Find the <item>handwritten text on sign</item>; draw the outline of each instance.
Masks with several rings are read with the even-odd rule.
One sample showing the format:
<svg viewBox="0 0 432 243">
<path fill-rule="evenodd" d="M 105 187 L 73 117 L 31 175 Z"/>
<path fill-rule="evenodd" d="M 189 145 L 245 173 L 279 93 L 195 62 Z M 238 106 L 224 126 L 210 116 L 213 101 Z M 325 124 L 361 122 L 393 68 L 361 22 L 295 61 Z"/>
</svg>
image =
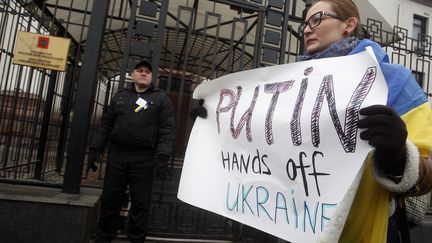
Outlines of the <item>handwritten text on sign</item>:
<svg viewBox="0 0 432 243">
<path fill-rule="evenodd" d="M 293 242 L 314 242 L 331 220 L 333 213 L 357 174 L 370 148 L 365 141 L 360 140 L 357 125 L 360 108 L 375 104 L 386 104 L 387 88 L 378 64 L 367 51 L 353 56 L 323 59 L 263 68 L 232 74 L 202 84 L 194 91 L 194 98 L 204 98 L 209 116 L 205 119 L 197 119 L 190 137 L 184 163 L 178 196 L 183 201 L 241 222 Z"/>
</svg>

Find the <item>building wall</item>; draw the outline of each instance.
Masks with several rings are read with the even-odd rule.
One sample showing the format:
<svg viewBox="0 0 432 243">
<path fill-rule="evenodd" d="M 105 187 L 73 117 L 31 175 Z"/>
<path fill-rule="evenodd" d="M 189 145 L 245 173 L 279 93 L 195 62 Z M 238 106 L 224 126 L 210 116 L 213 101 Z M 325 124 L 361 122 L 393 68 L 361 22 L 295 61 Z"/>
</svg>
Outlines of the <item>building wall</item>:
<svg viewBox="0 0 432 243">
<path fill-rule="evenodd" d="M 386 1 L 378 0 L 368 0 L 379 12 L 388 22 L 391 26 L 397 26 L 408 29 L 409 36 L 412 37 L 413 17 L 414 15 L 418 15 L 429 19 L 426 32 L 429 36 L 432 32 L 432 27 L 430 21 L 432 14 L 432 7 L 425 5 L 409 0 L 384 0 Z"/>
<path fill-rule="evenodd" d="M 407 37 L 409 38 L 417 39 L 413 33 L 413 20 L 415 15 L 423 17 L 426 19 L 426 35 L 431 37 L 432 33 L 432 26 L 431 22 L 432 14 L 432 4 L 423 4 L 409 0 L 388 0 L 384 1 L 380 0 L 368 0 L 378 11 L 387 22 L 392 26 L 398 26 L 407 30 Z M 413 55 L 408 61 L 406 59 L 402 64 L 413 70 L 425 73 L 423 77 L 423 89 L 428 93 L 432 93 L 432 70 L 430 60 L 431 52 L 430 52 L 432 44 L 429 37 L 426 49 L 430 51 L 426 55 L 426 59 L 425 57 Z M 408 47 L 416 46 L 418 42 L 414 42 L 410 39 L 408 41 Z M 395 52 L 389 48 L 388 52 L 390 56 Z M 428 100 L 432 101 L 431 96 Z"/>
</svg>

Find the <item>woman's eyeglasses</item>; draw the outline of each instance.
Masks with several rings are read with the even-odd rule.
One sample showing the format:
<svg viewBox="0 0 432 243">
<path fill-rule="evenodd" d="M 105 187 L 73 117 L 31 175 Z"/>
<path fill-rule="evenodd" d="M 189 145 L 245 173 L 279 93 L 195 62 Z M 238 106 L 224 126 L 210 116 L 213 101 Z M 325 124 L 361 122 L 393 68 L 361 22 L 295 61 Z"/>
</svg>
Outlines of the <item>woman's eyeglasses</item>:
<svg viewBox="0 0 432 243">
<path fill-rule="evenodd" d="M 309 26 L 311 30 L 312 29 L 313 29 L 320 25 L 324 16 L 332 17 L 341 20 L 343 20 L 343 18 L 333 14 L 322 11 L 319 11 L 311 16 L 307 21 L 302 23 L 299 27 L 299 33 L 302 37 L 306 26 Z"/>
</svg>

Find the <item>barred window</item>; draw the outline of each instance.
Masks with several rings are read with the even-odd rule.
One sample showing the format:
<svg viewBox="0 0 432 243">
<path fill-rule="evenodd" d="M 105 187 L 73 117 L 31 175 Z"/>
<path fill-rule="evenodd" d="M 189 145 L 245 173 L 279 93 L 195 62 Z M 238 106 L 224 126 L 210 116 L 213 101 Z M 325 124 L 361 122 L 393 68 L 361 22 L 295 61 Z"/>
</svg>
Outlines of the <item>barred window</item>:
<svg viewBox="0 0 432 243">
<path fill-rule="evenodd" d="M 412 73 L 417 82 L 422 89 L 423 87 L 424 77 L 424 73 L 419 71 L 412 71 Z"/>
<path fill-rule="evenodd" d="M 416 15 L 414 15 L 413 22 L 413 39 L 419 40 L 422 39 L 422 36 L 426 35 L 426 27 L 427 21 L 428 19 L 424 17 Z"/>
</svg>

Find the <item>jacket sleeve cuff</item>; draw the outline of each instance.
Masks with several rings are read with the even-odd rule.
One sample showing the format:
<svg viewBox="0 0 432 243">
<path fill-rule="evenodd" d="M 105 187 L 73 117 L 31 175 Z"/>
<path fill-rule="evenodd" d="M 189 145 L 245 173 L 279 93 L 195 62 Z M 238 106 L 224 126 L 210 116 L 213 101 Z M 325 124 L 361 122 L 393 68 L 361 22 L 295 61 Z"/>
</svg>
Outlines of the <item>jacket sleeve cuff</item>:
<svg viewBox="0 0 432 243">
<path fill-rule="evenodd" d="M 379 169 L 375 162 L 372 163 L 372 167 L 373 175 L 377 182 L 390 191 L 398 193 L 402 193 L 407 191 L 411 189 L 416 183 L 419 177 L 419 163 L 420 161 L 419 152 L 416 146 L 412 142 L 407 139 L 406 144 L 406 162 L 403 174 L 401 179 L 398 183 L 389 178 L 383 171 Z M 371 157 L 374 158 L 374 156 Z"/>
</svg>

